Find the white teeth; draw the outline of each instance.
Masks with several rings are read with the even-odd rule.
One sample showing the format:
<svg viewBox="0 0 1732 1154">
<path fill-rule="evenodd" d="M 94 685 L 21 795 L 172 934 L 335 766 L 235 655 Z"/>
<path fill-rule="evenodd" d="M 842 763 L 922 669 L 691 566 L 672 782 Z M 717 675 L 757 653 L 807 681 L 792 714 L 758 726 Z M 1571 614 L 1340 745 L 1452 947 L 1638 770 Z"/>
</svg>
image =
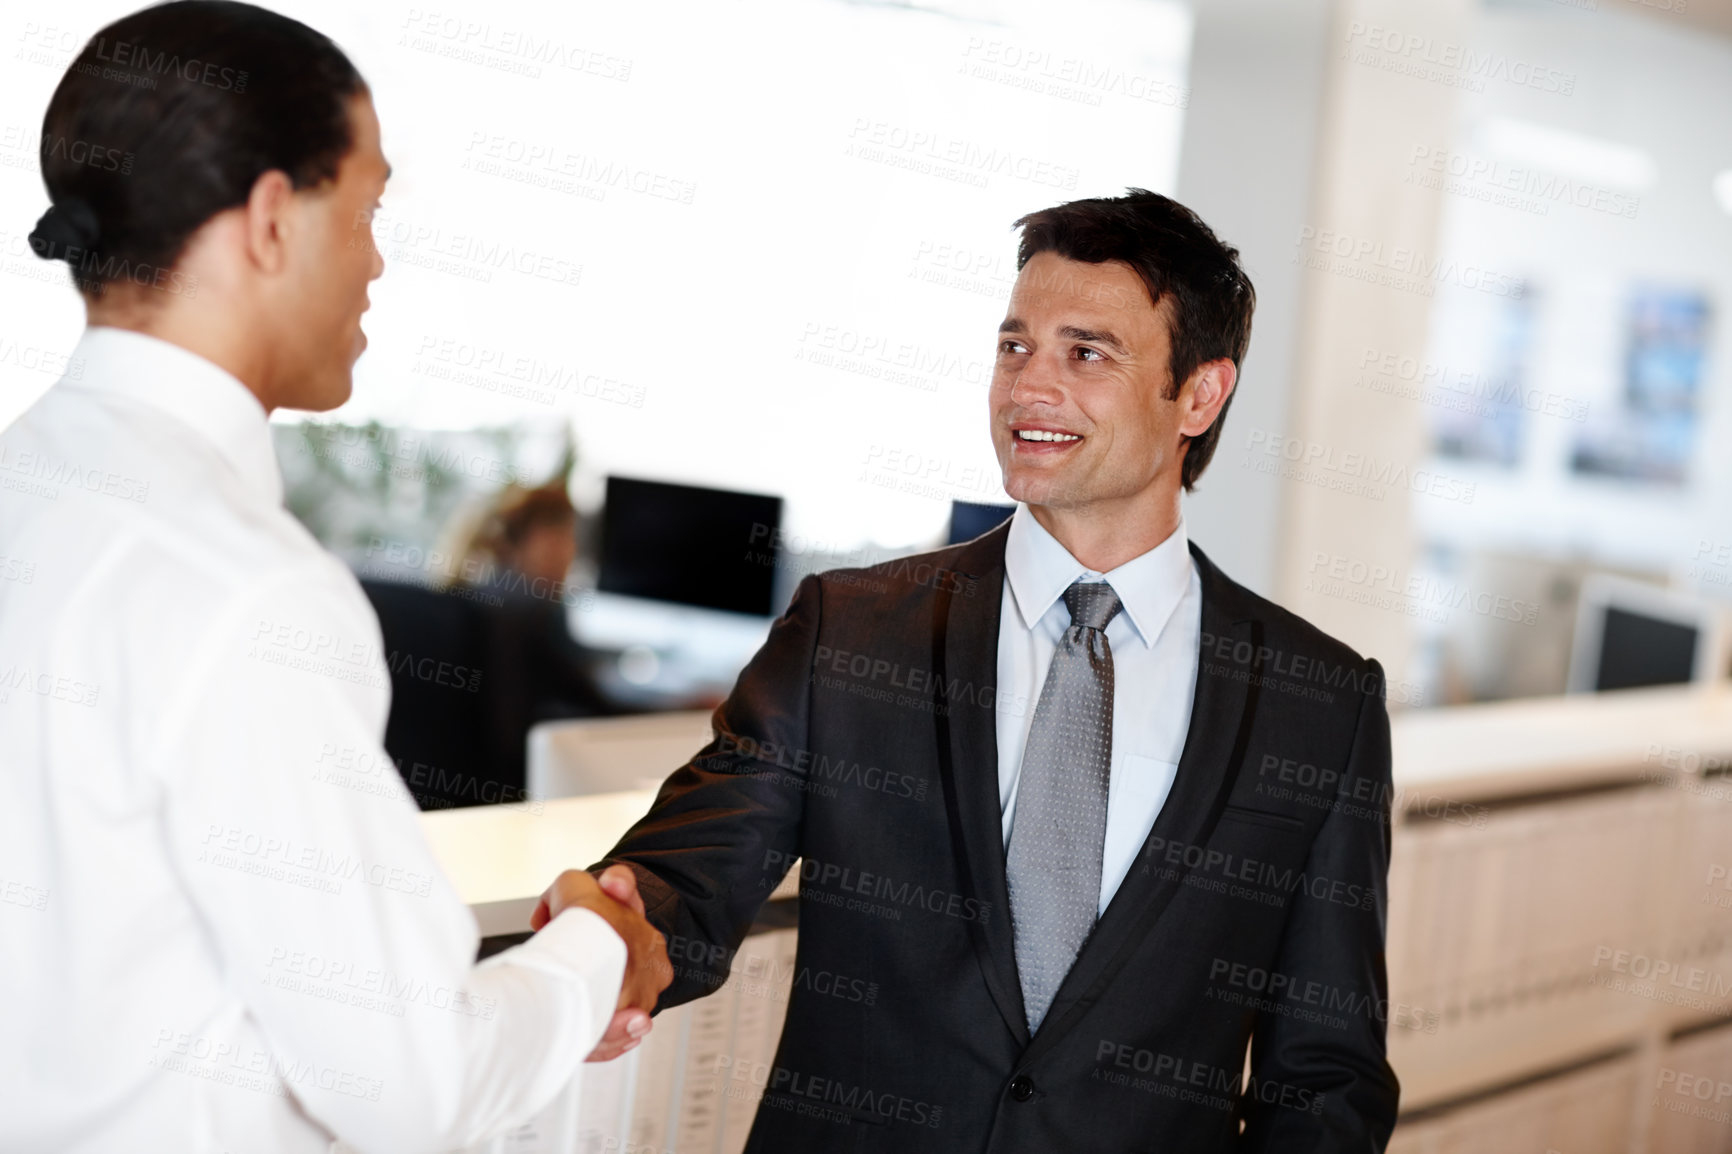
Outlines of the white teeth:
<svg viewBox="0 0 1732 1154">
<path fill-rule="evenodd" d="M 1021 439 L 1027 441 L 1043 441 L 1060 442 L 1073 441 L 1081 439 L 1078 435 L 1053 432 L 1041 430 L 1019 430 L 1016 435 Z"/>
</svg>

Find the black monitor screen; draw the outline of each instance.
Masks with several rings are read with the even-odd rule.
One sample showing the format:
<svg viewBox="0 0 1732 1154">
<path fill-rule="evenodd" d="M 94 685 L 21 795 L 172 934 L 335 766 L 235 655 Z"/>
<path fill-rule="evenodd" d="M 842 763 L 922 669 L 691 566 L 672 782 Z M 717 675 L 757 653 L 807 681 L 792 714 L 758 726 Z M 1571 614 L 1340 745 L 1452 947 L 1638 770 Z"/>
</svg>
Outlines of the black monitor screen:
<svg viewBox="0 0 1732 1154">
<path fill-rule="evenodd" d="M 1691 682 L 1694 673 L 1698 630 L 1689 625 L 1639 614 L 1609 606 L 1605 612 L 1595 689 L 1604 690 Z"/>
<path fill-rule="evenodd" d="M 953 545 L 971 540 L 995 528 L 1014 513 L 1016 506 L 957 501 L 953 501 L 947 544 Z"/>
<path fill-rule="evenodd" d="M 607 480 L 598 581 L 600 591 L 762 616 L 772 613 L 775 555 L 782 501 L 776 497 L 609 476 Z"/>
</svg>

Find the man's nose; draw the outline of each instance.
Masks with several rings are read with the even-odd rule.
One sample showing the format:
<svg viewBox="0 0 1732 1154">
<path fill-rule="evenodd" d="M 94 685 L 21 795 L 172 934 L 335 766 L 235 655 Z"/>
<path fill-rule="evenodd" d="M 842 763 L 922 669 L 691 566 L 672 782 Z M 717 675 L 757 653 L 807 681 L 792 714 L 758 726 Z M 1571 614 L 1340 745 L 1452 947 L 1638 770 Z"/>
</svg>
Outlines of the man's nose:
<svg viewBox="0 0 1732 1154">
<path fill-rule="evenodd" d="M 1047 404 L 1054 405 L 1062 403 L 1064 394 L 1059 374 L 1055 367 L 1043 357 L 1037 354 L 1026 362 L 1012 383 L 1010 398 L 1014 403 L 1021 405 Z"/>
</svg>

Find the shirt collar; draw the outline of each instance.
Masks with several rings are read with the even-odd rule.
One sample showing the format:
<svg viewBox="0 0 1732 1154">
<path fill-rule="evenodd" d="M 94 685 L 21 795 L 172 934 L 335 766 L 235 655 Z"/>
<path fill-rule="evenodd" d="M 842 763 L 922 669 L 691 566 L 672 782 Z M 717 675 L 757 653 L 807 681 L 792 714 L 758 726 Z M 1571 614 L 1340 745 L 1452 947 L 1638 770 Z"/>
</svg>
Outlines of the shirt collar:
<svg viewBox="0 0 1732 1154">
<path fill-rule="evenodd" d="M 1102 575 L 1086 568 L 1034 518 L 1027 505 L 1019 503 L 1012 518 L 1006 544 L 1005 565 L 1011 591 L 1025 627 L 1032 630 L 1071 584 L 1080 578 L 1105 578 L 1121 601 L 1123 612 L 1146 647 L 1154 644 L 1188 587 L 1192 566 L 1183 518 L 1163 543 Z"/>
<path fill-rule="evenodd" d="M 83 366 L 80 378 L 66 386 L 150 406 L 189 427 L 217 448 L 251 494 L 280 507 L 283 499 L 283 484 L 264 407 L 244 384 L 214 363 L 178 345 L 134 331 L 105 326 L 87 327 L 70 361 Z"/>
</svg>

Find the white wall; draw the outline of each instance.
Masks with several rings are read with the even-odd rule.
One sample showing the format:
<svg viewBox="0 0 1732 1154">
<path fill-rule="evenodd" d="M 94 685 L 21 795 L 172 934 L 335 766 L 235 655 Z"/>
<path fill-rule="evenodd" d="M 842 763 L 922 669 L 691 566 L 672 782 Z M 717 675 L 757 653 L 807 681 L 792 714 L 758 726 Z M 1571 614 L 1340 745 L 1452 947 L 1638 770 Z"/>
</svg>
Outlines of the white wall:
<svg viewBox="0 0 1732 1154">
<path fill-rule="evenodd" d="M 789 527 L 845 556 L 857 544 L 912 545 L 941 533 L 951 499 L 1002 500 L 984 412 L 995 332 L 1014 271 L 1012 219 L 1055 202 L 1138 186 L 1173 191 L 1183 117 L 1190 15 L 1168 0 L 875 5 L 830 0 L 674 1 L 574 5 L 516 2 L 431 6 L 291 0 L 280 7 L 328 32 L 353 55 L 374 90 L 394 175 L 377 228 L 388 269 L 374 290 L 354 400 L 333 416 L 452 428 L 565 412 L 576 426 L 585 497 L 611 472 L 786 495 Z M 0 77 L 15 165 L 1 173 L 0 339 L 70 350 L 81 318 L 63 271 L 35 262 L 21 240 L 46 204 L 31 154 L 45 102 L 73 50 L 126 3 L 80 1 L 10 16 L 0 35 L 48 49 Z M 9 420 L 53 379 L 0 358 L 0 421 Z M 522 54 L 529 41 L 556 45 L 566 66 Z"/>
</svg>

